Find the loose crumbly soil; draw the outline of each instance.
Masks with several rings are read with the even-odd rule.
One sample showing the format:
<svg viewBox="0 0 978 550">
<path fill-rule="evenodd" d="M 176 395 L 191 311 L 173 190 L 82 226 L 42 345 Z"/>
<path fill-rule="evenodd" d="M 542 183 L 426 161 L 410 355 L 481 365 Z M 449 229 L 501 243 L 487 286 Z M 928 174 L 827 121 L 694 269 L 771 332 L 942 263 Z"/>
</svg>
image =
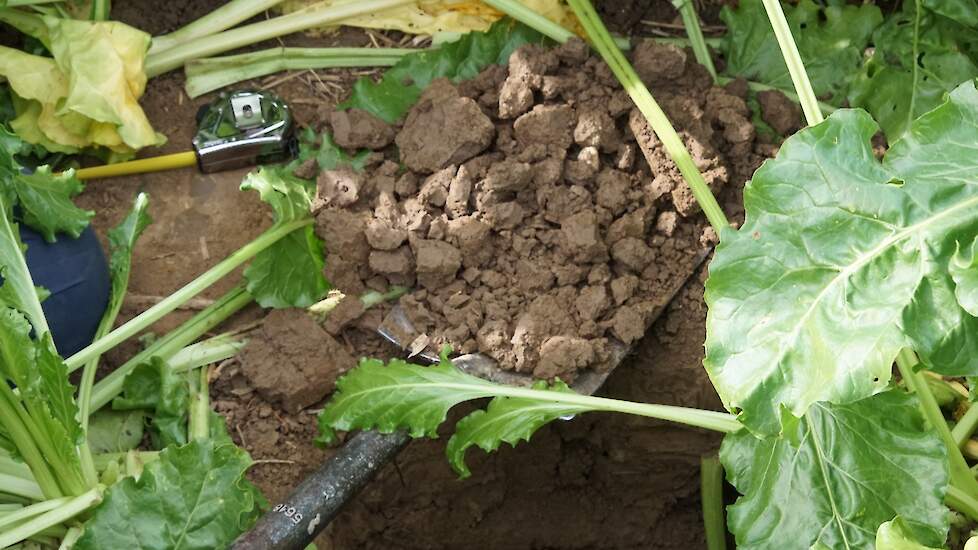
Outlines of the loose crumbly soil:
<svg viewBox="0 0 978 550">
<path fill-rule="evenodd" d="M 543 428 L 532 442 L 491 455 L 471 451 L 472 479 L 458 482 L 444 460 L 442 440 L 413 442 L 316 542 L 320 549 L 398 548 L 703 548 L 698 492 L 698 459 L 717 450 L 718 436 L 641 418 L 594 414 Z M 212 369 L 212 402 L 226 418 L 231 435 L 257 460 L 248 475 L 274 504 L 333 452 L 312 446 L 318 403 L 293 412 L 328 390 L 335 376 L 352 367 L 352 358 L 367 356 L 390 358 L 400 353 L 371 331 L 381 320 L 382 311 L 371 311 L 343 325 L 333 322 L 324 333 L 294 312 L 276 313 L 251 334 L 254 348 Z M 100 236 L 122 219 L 137 191 L 147 191 L 152 197 L 151 213 L 155 219 L 137 248 L 130 296 L 124 308 L 123 321 L 182 285 L 258 234 L 271 223 L 270 215 L 253 194 L 237 191 L 243 172 L 204 175 L 187 170 L 90 183 L 80 202 L 98 212 L 94 224 Z M 609 378 L 601 393 L 610 397 L 718 409 L 720 405 L 701 367 L 705 312 L 701 270 Z M 739 119 L 707 105 L 707 99 L 718 95 L 736 104 L 734 114 L 747 116 L 732 97 L 743 97 L 742 90 L 715 91 L 703 79 L 654 78 L 653 90 L 689 143 L 692 137 L 715 152 L 702 156 L 726 171 L 724 208 L 734 219 L 740 215 L 738 190 L 769 147 L 747 138 L 748 147 L 738 150 L 726 135 L 728 128 L 751 132 Z M 152 80 L 142 103 L 155 127 L 170 138 L 168 144 L 154 154 L 184 151 L 193 133 L 194 112 L 212 97 L 189 100 L 182 91 L 183 75 L 175 73 Z M 347 91 L 355 72 L 340 70 L 293 76 L 274 89 L 293 105 L 300 123 L 327 127 L 332 107 Z M 114 16 L 154 33 L 169 31 L 218 6 L 217 0 L 181 0 L 146 6 L 145 2 L 119 3 Z M 677 212 L 674 231 L 697 249 L 704 226 L 700 213 L 684 219 L 668 191 L 652 204 L 657 213 Z M 188 309 L 174 313 L 153 327 L 158 333 L 173 327 L 240 280 L 233 274 Z M 326 38 L 286 40 L 287 45 L 363 45 L 370 41 L 363 32 L 347 31 Z M 280 351 L 283 337 L 299 346 L 305 332 L 322 341 L 322 347 L 287 357 L 259 344 L 274 338 Z M 230 326 L 245 327 L 267 316 L 254 306 L 231 319 Z M 107 365 L 116 366 L 139 346 L 135 342 L 108 356 Z M 615 118 L 617 136 L 630 144 L 628 115 Z M 595 180 L 579 184 L 593 198 L 601 188 Z M 675 15 L 668 2 L 652 2 L 651 9 Z M 660 254 L 650 262 L 670 270 L 669 256 Z M 639 154 L 629 178 L 642 183 Z M 660 237 L 657 216 L 643 237 Z M 661 150 L 653 153 L 653 166 L 665 164 Z M 613 154 L 599 151 L 599 158 L 609 166 Z M 493 127 L 510 125 L 488 114 Z M 578 145 L 573 145 L 569 161 L 577 161 Z M 602 241 L 608 232 L 597 223 Z M 672 186 L 677 175 L 666 169 Z M 302 363 L 305 355 L 319 360 Z M 310 392 L 300 382 L 316 386 Z M 480 111 L 487 107 L 473 98 Z"/>
<path fill-rule="evenodd" d="M 402 342 L 427 341 L 435 351 L 447 343 L 460 353 L 482 352 L 505 369 L 530 374 L 536 378 L 573 380 L 580 369 L 609 370 L 617 360 L 614 351 L 637 341 L 716 238 L 665 149 L 603 62 L 577 38 L 554 49 L 529 44 L 514 51 L 507 66 L 491 66 L 472 80 L 455 85 L 444 79 L 434 81 L 395 129 L 361 110 L 332 112 L 328 121 L 337 143 L 350 149 L 375 149 L 374 165 L 361 174 L 343 167 L 318 174 L 317 227 L 328 248 L 327 278 L 347 295 L 358 295 L 369 289 L 385 292 L 394 284 L 415 289 L 399 300 L 417 332 L 400 338 Z M 694 161 L 715 194 L 727 196 L 730 182 L 742 182 L 759 161 L 750 111 L 738 90 L 713 87 L 708 73 L 682 48 L 645 41 L 634 47 L 633 64 L 681 132 Z M 303 176 L 316 173 L 304 165 Z"/>
</svg>

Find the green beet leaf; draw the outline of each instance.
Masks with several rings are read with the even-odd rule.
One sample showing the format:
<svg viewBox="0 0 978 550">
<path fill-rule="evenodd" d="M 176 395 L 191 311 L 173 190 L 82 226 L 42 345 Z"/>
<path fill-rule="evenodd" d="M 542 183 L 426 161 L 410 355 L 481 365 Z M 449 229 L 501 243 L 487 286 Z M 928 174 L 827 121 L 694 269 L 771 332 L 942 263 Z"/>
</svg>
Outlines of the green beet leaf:
<svg viewBox="0 0 978 550">
<path fill-rule="evenodd" d="M 392 124 L 408 111 L 431 81 L 444 76 L 455 82 L 472 78 L 491 64 L 506 64 L 511 53 L 520 46 L 527 43 L 543 43 L 546 39 L 542 35 L 526 26 L 505 18 L 495 23 L 487 32 L 471 32 L 464 35 L 457 41 L 441 45 L 438 49 L 408 54 L 386 72 L 379 82 L 363 77 L 354 84 L 350 99 L 343 103 L 341 107 L 362 109 Z"/>
<path fill-rule="evenodd" d="M 348 154 L 334 142 L 330 134 L 325 132 L 318 136 L 312 128 L 306 127 L 300 135 L 299 144 L 299 152 L 296 159 L 289 164 L 289 171 L 293 170 L 309 159 L 315 159 L 320 170 L 332 170 L 338 168 L 348 167 L 357 172 L 363 172 L 364 164 L 371 151 L 365 148 L 352 155 Z"/>
<path fill-rule="evenodd" d="M 137 241 L 145 229 L 153 221 L 147 213 L 148 205 L 148 196 L 143 193 L 138 193 L 131 210 L 120 224 L 108 232 L 108 237 L 111 251 L 109 260 L 112 292 L 107 310 L 110 314 L 113 321 L 121 308 L 129 282 L 132 263 L 132 255 Z"/>
<path fill-rule="evenodd" d="M 15 406 L 27 413 L 36 429 L 31 435 L 46 454 L 45 459 L 52 464 L 58 464 L 62 470 L 58 473 L 68 485 L 64 488 L 70 491 L 79 488 L 72 484 L 79 479 L 71 477 L 79 471 L 80 463 L 75 446 L 82 441 L 82 432 L 77 420 L 78 409 L 74 401 L 74 389 L 68 381 L 68 371 L 61 358 L 54 349 L 50 334 L 46 332 L 37 340 L 31 338 L 32 326 L 22 313 L 8 307 L 0 307 L 0 384 L 14 384 L 18 390 Z M 8 431 L 17 418 L 0 418 L 0 424 L 9 422 Z"/>
<path fill-rule="evenodd" d="M 893 145 L 882 163 L 875 159 L 870 142 L 878 127 L 863 111 L 842 110 L 787 140 L 777 156 L 760 167 L 743 193 L 747 220 L 739 231 L 725 231 L 711 266 L 705 297 L 709 307 L 705 365 L 726 407 L 741 412 L 741 421 L 756 433 L 777 434 L 780 430 L 781 406 L 800 418 L 815 401 L 851 402 L 886 389 L 897 352 L 908 345 L 918 352 L 927 368 L 946 375 L 978 375 L 978 320 L 957 302 L 955 282 L 947 271 L 960 243 L 970 244 L 978 234 L 978 92 L 970 81 L 953 92 L 946 104 L 919 119 L 904 138 Z"/>
<path fill-rule="evenodd" d="M 71 170 L 55 175 L 48 166 L 42 166 L 30 174 L 24 173 L 23 167 L 14 157 L 23 150 L 23 142 L 0 125 L 0 183 L 9 189 L 16 197 L 22 219 L 26 224 L 41 233 L 48 242 L 55 242 L 57 233 L 66 233 L 76 239 L 86 227 L 94 212 L 83 210 L 74 205 L 72 198 L 83 190 L 82 182 L 75 178 Z"/>
<path fill-rule="evenodd" d="M 155 448 L 161 449 L 171 445 L 180 445 L 188 442 L 188 419 L 190 400 L 190 389 L 186 375 L 174 372 L 161 358 L 154 357 L 151 362 L 137 366 L 125 379 L 122 396 L 112 401 L 112 408 L 117 411 L 140 410 L 148 411 L 150 419 L 152 441 Z"/>
<path fill-rule="evenodd" d="M 278 308 L 293 307 L 307 307 L 318 301 L 329 291 L 330 287 L 322 273 L 325 264 L 323 244 L 310 225 L 294 231 L 257 255 L 244 272 L 249 292 L 261 306 Z M 294 176 L 282 169 L 263 167 L 247 176 L 241 186 L 243 190 L 256 190 L 262 199 L 272 207 L 275 213 L 275 222 L 280 224 L 311 218 L 310 210 L 315 193 L 315 184 Z"/>
<path fill-rule="evenodd" d="M 874 54 L 866 63 L 859 77 L 853 82 L 848 97 L 851 105 L 866 109 L 877 120 L 891 143 L 901 136 L 910 126 L 913 120 L 941 104 L 946 94 L 965 81 L 978 76 L 978 67 L 967 53 L 973 30 L 925 9 L 918 12 L 914 2 L 905 2 L 903 10 L 890 18 L 873 33 Z M 932 4 L 951 5 L 947 0 L 939 0 Z M 916 57 L 913 47 L 917 44 Z"/>
<path fill-rule="evenodd" d="M 143 439 L 145 415 L 141 410 L 119 411 L 108 409 L 103 409 L 95 412 L 90 418 L 87 434 L 89 446 L 93 454 L 114 453 L 126 452 L 137 447 Z"/>
<path fill-rule="evenodd" d="M 310 182 L 293 176 L 285 171 L 272 167 L 261 167 L 256 171 L 252 172 L 247 175 L 241 185 L 241 190 L 253 190 L 258 192 L 261 199 L 273 209 L 275 223 L 283 223 L 310 218 L 310 210 L 315 194 L 315 188 Z"/>
<path fill-rule="evenodd" d="M 263 500 L 258 492 L 243 476 L 252 461 L 245 452 L 232 445 L 202 440 L 178 447 L 169 447 L 161 453 L 158 461 L 147 464 L 138 480 L 128 477 L 109 488 L 102 503 L 96 508 L 85 525 L 84 533 L 74 546 L 75 550 L 100 550 L 112 548 L 132 550 L 178 550 L 227 548 L 236 537 L 252 525 L 260 514 L 259 507 Z"/>
<path fill-rule="evenodd" d="M 758 439 L 745 429 L 725 437 L 720 454 L 730 481 L 742 495 L 728 510 L 728 525 L 740 549 L 803 550 L 811 548 L 852 549 L 873 549 L 878 527 L 899 515 L 905 534 L 925 544 L 940 546 L 947 537 L 949 514 L 943 502 L 949 480 L 947 451 L 937 434 L 927 427 L 914 397 L 895 389 L 848 405 L 816 404 L 781 436 Z"/>
<path fill-rule="evenodd" d="M 32 326 L 21 313 L 4 306 L 0 311 L 0 373 L 19 389 L 21 399 L 35 418 L 55 440 L 66 440 L 69 447 L 81 440 L 81 429 L 76 419 L 77 411 L 73 397 L 74 389 L 68 381 L 68 372 L 63 362 L 56 352 L 49 333 L 45 333 L 40 340 L 33 340 L 30 335 Z"/>
<path fill-rule="evenodd" d="M 486 410 L 476 410 L 458 422 L 454 434 L 447 444 L 446 453 L 453 468 L 462 478 L 469 477 L 471 473 L 465 463 L 465 451 L 475 444 L 487 452 L 494 452 L 503 441 L 514 446 L 520 441 L 529 441 L 532 435 L 541 427 L 561 417 L 587 411 L 588 407 L 549 402 L 533 399 L 510 397 L 496 397 L 490 403 Z M 568 393 L 576 393 L 563 382 L 558 379 L 551 387 L 544 381 L 539 381 L 534 384 L 533 389 Z"/>
<path fill-rule="evenodd" d="M 785 14 L 816 95 L 838 105 L 845 98 L 850 79 L 861 67 L 863 53 L 875 28 L 882 22 L 882 14 L 879 8 L 870 4 L 820 7 L 811 0 L 803 0 L 796 6 L 784 5 Z M 794 89 L 789 73 L 761 0 L 741 0 L 737 9 L 723 8 L 721 16 L 728 28 L 722 49 L 730 73 L 786 90 Z"/>
<path fill-rule="evenodd" d="M 45 333 L 34 345 L 34 368 L 30 371 L 27 383 L 18 385 L 26 402 L 33 402 L 35 407 L 49 411 L 50 417 L 43 421 L 51 425 L 49 430 L 53 437 L 65 437 L 67 442 L 77 444 L 82 442 L 83 435 L 77 419 L 78 409 L 74 400 L 75 388 L 69 383 L 67 367 L 56 350 L 50 333 Z"/>
<path fill-rule="evenodd" d="M 939 548 L 922 545 L 914 539 L 911 531 L 902 518 L 898 517 L 880 525 L 876 534 L 876 550 L 940 550 Z"/>
<path fill-rule="evenodd" d="M 445 421 L 448 410 L 459 403 L 492 395 L 495 384 L 461 372 L 455 368 L 444 351 L 439 365 L 427 367 L 408 363 L 399 359 L 393 359 L 386 365 L 378 359 L 362 359 L 359 365 L 337 381 L 336 391 L 319 416 L 320 436 L 316 441 L 321 444 L 332 444 L 335 440 L 334 430 L 376 429 L 386 434 L 401 429 L 407 429 L 413 437 L 437 437 L 437 428 Z"/>
</svg>

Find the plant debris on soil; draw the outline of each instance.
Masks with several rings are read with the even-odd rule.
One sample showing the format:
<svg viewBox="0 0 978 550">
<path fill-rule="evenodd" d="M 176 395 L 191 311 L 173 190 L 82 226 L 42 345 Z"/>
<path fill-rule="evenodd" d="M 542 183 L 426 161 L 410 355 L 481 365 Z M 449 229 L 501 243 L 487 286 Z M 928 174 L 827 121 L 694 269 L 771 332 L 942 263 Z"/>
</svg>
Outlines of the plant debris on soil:
<svg viewBox="0 0 978 550">
<path fill-rule="evenodd" d="M 368 147 L 378 153 L 362 174 L 345 167 L 318 174 L 317 232 L 328 245 L 327 278 L 346 295 L 356 296 L 368 290 L 386 291 L 392 284 L 414 288 L 399 301 L 418 334 L 432 349 L 449 343 L 459 353 L 483 352 L 505 369 L 528 373 L 537 378 L 573 380 L 580 369 L 606 370 L 613 366 L 613 350 L 637 341 L 677 287 L 693 272 L 704 251 L 716 240 L 673 162 L 605 64 L 577 39 L 552 49 L 528 44 L 513 52 L 507 66 L 490 66 L 475 78 L 455 85 L 444 79 L 434 81 L 396 129 L 362 111 L 335 111 L 328 118 L 336 143 L 352 149 Z M 732 181 L 737 188 L 761 161 L 744 86 L 714 87 L 707 72 L 685 50 L 647 41 L 634 48 L 633 63 L 680 132 L 712 191 L 721 194 Z"/>
</svg>

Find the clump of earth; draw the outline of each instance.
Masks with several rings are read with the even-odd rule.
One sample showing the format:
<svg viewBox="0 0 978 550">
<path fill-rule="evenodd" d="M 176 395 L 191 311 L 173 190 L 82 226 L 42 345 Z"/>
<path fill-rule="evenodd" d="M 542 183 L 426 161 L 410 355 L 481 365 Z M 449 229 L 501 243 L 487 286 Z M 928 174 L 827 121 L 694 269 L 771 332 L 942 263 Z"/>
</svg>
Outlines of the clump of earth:
<svg viewBox="0 0 978 550">
<path fill-rule="evenodd" d="M 606 65 L 582 41 L 574 40 L 554 49 L 528 44 L 514 51 L 507 66 L 491 66 L 471 80 L 455 84 L 443 78 L 433 82 L 403 120 L 393 127 L 359 109 L 332 112 L 327 120 L 335 142 L 348 150 L 370 149 L 376 152 L 364 172 L 343 168 L 319 172 L 314 165 L 301 167 L 304 176 L 317 175 L 316 229 L 327 245 L 326 277 L 348 297 L 401 285 L 412 289 L 399 300 L 422 342 L 435 349 L 447 343 L 460 353 L 482 352 L 504 368 L 542 378 L 574 379 L 579 369 L 610 369 L 614 351 L 641 338 L 649 324 L 716 239 L 674 163 Z M 634 67 L 677 128 L 714 194 L 728 186 L 740 187 L 761 159 L 743 83 L 718 88 L 686 50 L 645 41 L 632 50 Z"/>
</svg>

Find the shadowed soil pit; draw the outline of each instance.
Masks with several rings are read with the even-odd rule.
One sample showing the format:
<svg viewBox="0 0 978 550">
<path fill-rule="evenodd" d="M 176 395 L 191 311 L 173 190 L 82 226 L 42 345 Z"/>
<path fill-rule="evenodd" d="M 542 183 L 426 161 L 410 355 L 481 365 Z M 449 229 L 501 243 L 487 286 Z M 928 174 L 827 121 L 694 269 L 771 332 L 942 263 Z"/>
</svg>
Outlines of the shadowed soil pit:
<svg viewBox="0 0 978 550">
<path fill-rule="evenodd" d="M 374 148 L 382 155 L 366 172 L 363 197 L 342 206 L 336 184 L 321 196 L 320 233 L 330 228 L 322 212 L 368 213 L 373 221 L 385 185 L 393 184 L 390 207 L 400 216 L 409 201 L 422 199 L 428 180 L 448 169 L 443 180 L 434 179 L 422 209 L 429 219 L 424 235 L 408 235 L 394 247 L 379 240 L 343 250 L 327 238 L 329 266 L 344 266 L 344 250 L 361 254 L 346 281 L 336 272 L 328 273 L 343 290 L 412 283 L 418 287 L 403 303 L 434 344 L 450 341 L 460 349 L 491 351 L 507 367 L 570 379 L 578 368 L 602 368 L 602 338 L 629 341 L 634 350 L 610 377 L 600 394 L 621 399 L 709 408 L 720 405 L 701 366 L 705 316 L 701 269 L 645 335 L 638 328 L 665 304 L 661 289 L 650 281 L 685 279 L 693 270 L 692 258 L 713 238 L 656 138 L 631 119 L 631 107 L 603 65 L 592 58 L 571 64 L 558 59 L 558 64 L 528 69 L 516 83 L 511 69 L 492 68 L 473 82 L 430 91 L 428 112 L 416 111 L 395 128 L 358 125 L 333 113 L 355 77 L 350 70 L 319 71 L 328 88 L 311 78 L 293 78 L 273 90 L 293 105 L 300 123 L 341 133 L 348 122 L 347 138 Z M 491 455 L 470 451 L 471 479 L 458 482 L 444 458 L 444 440 L 413 442 L 316 542 L 320 549 L 400 548 L 703 548 L 698 492 L 700 455 L 716 452 L 718 435 L 645 419 L 593 413 L 545 427 L 528 443 Z M 318 409 L 337 378 L 363 356 L 390 358 L 400 353 L 373 333 L 388 311 L 382 307 L 320 329 L 299 311 L 266 313 L 251 307 L 231 320 L 234 327 L 265 319 L 252 333 L 251 349 L 213 369 L 212 404 L 227 420 L 229 432 L 257 461 L 248 474 L 273 505 L 333 452 L 313 447 Z M 254 194 L 237 191 L 244 171 L 207 176 L 188 170 L 90 183 L 79 203 L 98 212 L 94 223 L 100 235 L 123 218 L 138 190 L 150 193 L 154 220 L 137 248 L 130 296 L 120 322 L 145 309 L 253 238 L 272 222 L 269 211 Z M 774 151 L 754 135 L 743 87 L 714 88 L 686 51 L 638 46 L 636 66 L 683 137 L 733 220 L 741 216 L 739 190 L 760 160 Z M 516 326 L 534 300 L 549 296 L 556 301 L 541 310 L 543 318 L 558 310 L 572 319 L 532 332 L 524 347 L 531 354 L 549 338 L 564 336 L 590 341 L 592 359 L 540 367 L 539 356 L 519 361 L 509 333 L 499 346 L 480 344 L 479 331 L 491 318 Z M 194 132 L 194 112 L 214 96 L 191 100 L 183 93 L 183 74 L 173 73 L 151 80 L 143 104 L 156 129 L 169 137 L 168 145 L 145 155 L 185 150 Z M 455 156 L 459 148 L 429 157 L 411 149 L 412 133 L 425 134 L 445 97 L 484 122 L 479 151 Z M 148 11 L 142 1 L 117 6 L 116 16 L 155 33 L 171 30 L 216 7 L 219 1 L 182 0 Z M 494 259 L 475 266 L 465 265 L 470 254 L 449 230 L 461 217 L 487 221 Z M 568 111 L 570 142 L 553 147 L 553 124 L 521 142 L 515 121 L 535 111 Z M 640 231 L 630 235 L 649 250 L 647 263 L 617 251 L 613 224 L 628 216 L 640 217 Z M 203 299 L 161 321 L 154 330 L 168 330 L 239 281 L 233 275 L 205 294 Z M 286 39 L 288 45 L 361 45 L 370 41 L 362 32 L 344 31 L 335 37 Z M 530 164 L 534 194 L 493 188 L 491 174 L 520 179 L 520 163 Z M 452 186 L 464 168 L 473 178 L 464 213 L 450 218 Z M 587 265 L 582 273 L 541 285 L 534 278 L 545 267 Z M 559 183 L 535 184 L 544 164 L 560 172 L 563 187 L 540 203 L 537 192 Z M 449 277 L 443 258 L 455 254 L 426 254 L 421 239 L 455 248 L 459 265 Z M 387 257 L 371 259 L 373 252 L 393 252 L 404 248 L 411 254 L 403 271 L 391 272 Z M 769 125 L 783 111 L 786 125 L 800 116 L 773 97 Z M 390 173 L 395 147 L 409 151 L 408 171 Z M 585 232 L 561 222 L 576 214 L 595 221 Z M 639 281 L 633 293 L 619 303 L 623 282 L 629 276 Z M 630 307 L 639 316 L 634 328 L 614 317 Z M 506 117 L 500 114 L 500 98 L 508 93 L 515 101 Z M 480 321 L 469 326 L 469 307 L 476 302 L 482 309 Z M 566 92 L 544 87 L 545 78 L 552 85 L 565 78 Z M 613 196 L 626 179 L 624 205 Z M 114 367 L 125 357 L 117 351 L 106 359 Z M 668 2 L 653 2 L 657 13 L 672 10 Z M 542 153 L 524 145 L 547 142 Z M 460 286 L 471 297 L 456 303 Z M 590 325 L 579 321 L 596 310 Z M 515 223 L 515 204 L 524 211 Z M 451 332 L 462 325 L 468 334 Z"/>
<path fill-rule="evenodd" d="M 459 549 L 463 548 L 606 549 L 647 548 L 684 550 L 705 547 L 698 494 L 700 456 L 716 452 L 720 435 L 642 418 L 600 414 L 590 414 L 542 428 L 530 442 L 487 455 L 476 449 L 467 455 L 473 477 L 459 482 L 444 457 L 445 433 L 440 440 L 414 441 L 329 528 L 333 549 Z M 705 313 L 701 277 L 696 277 L 688 285 L 621 366 L 610 377 L 600 393 L 608 397 L 704 408 L 719 408 L 719 402 L 701 366 Z"/>
</svg>

